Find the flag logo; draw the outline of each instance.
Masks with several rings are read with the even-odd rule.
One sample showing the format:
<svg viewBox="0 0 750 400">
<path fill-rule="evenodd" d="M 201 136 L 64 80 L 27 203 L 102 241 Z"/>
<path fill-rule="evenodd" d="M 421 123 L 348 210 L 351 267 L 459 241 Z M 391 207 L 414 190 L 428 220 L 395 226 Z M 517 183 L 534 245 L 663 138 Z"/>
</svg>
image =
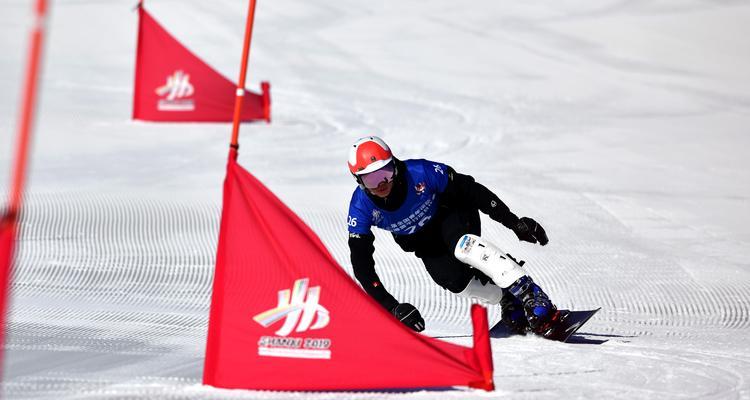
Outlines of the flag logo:
<svg viewBox="0 0 750 400">
<path fill-rule="evenodd" d="M 302 338 L 288 337 L 293 332 L 301 333 L 310 330 L 317 330 L 326 327 L 330 321 L 329 311 L 319 303 L 321 291 L 320 286 L 309 287 L 309 278 L 303 278 L 295 281 L 291 290 L 283 289 L 278 292 L 278 302 L 276 307 L 253 316 L 254 321 L 266 328 L 283 319 L 285 323 L 274 333 L 278 336 L 264 336 L 259 339 L 259 355 L 279 357 L 308 358 L 319 358 L 330 359 L 330 339 L 322 338 Z"/>
<path fill-rule="evenodd" d="M 162 97 L 157 104 L 158 111 L 193 111 L 195 108 L 194 100 L 188 98 L 195 93 L 194 87 L 190 82 L 190 75 L 181 70 L 176 70 L 173 74 L 168 76 L 165 84 L 157 88 L 155 92 L 158 96 Z"/>
</svg>

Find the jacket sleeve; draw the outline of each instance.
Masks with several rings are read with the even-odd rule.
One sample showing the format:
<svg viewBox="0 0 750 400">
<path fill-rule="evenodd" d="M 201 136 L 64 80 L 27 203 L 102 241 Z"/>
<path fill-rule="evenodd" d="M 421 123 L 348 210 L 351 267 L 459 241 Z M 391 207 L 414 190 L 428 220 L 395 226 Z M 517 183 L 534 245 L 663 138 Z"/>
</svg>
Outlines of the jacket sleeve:
<svg viewBox="0 0 750 400">
<path fill-rule="evenodd" d="M 399 302 L 387 291 L 377 275 L 373 256 L 374 252 L 374 237 L 373 233 L 363 234 L 350 233 L 348 241 L 351 254 L 351 262 L 353 267 L 354 275 L 366 292 L 390 312 Z"/>
<path fill-rule="evenodd" d="M 481 184 L 475 181 L 472 176 L 458 173 L 452 168 L 448 166 L 448 183 L 445 190 L 441 195 L 441 201 L 449 205 L 466 205 L 474 207 L 511 230 L 515 227 L 519 219 L 509 208 L 506 204 L 501 201 L 497 195 Z"/>
</svg>

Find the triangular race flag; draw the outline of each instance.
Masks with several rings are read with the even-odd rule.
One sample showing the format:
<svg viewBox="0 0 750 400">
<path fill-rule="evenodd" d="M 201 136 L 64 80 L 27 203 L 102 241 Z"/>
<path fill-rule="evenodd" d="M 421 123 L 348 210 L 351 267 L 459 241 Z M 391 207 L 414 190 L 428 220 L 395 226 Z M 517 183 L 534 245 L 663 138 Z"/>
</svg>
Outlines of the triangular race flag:
<svg viewBox="0 0 750 400">
<path fill-rule="evenodd" d="M 8 293 L 10 288 L 9 281 L 12 274 L 16 227 L 16 218 L 10 214 L 2 214 L 0 217 L 0 292 L 0 320 L 0 343 L 4 343 L 6 311 L 8 304 L 6 303 L 9 298 Z"/>
<path fill-rule="evenodd" d="M 476 331 L 474 350 L 415 333 L 394 318 L 363 291 L 335 261 L 315 233 L 268 189 L 236 162 L 236 152 L 233 148 L 228 162 L 209 323 L 203 382 L 216 387 L 264 390 L 353 390 L 466 386 L 493 390 L 491 357 L 486 309 L 474 304 L 472 314 Z"/>
<path fill-rule="evenodd" d="M 161 26 L 140 4 L 133 105 L 133 119 L 151 121 L 180 122 L 231 122 L 233 117 L 237 86 L 208 65 L 180 43 Z M 261 85 L 262 95 L 245 90 L 241 117 L 241 121 L 260 120 L 270 121 L 270 85 L 264 81 Z"/>
</svg>

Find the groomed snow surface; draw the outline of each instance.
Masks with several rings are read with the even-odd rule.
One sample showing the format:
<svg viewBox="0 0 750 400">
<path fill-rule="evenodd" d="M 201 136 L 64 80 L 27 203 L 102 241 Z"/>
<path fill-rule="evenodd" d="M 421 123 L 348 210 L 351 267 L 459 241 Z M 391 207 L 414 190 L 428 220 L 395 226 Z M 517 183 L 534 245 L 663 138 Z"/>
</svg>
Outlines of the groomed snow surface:
<svg viewBox="0 0 750 400">
<path fill-rule="evenodd" d="M 603 308 L 571 345 L 530 337 L 492 339 L 496 392 L 465 389 L 329 393 L 247 392 L 200 386 L 223 181 L 230 129 L 228 124 L 155 124 L 130 121 L 137 16 L 134 1 L 56 0 L 52 4 L 40 107 L 5 349 L 3 396 L 10 399 L 192 398 L 315 399 L 626 398 L 750 398 L 750 163 L 745 156 L 750 142 L 750 3 L 730 0 L 598 1 L 315 1 L 259 1 L 249 75 L 252 89 L 263 79 L 272 82 L 273 123 L 242 125 L 240 161 L 311 225 L 344 268 L 351 272 L 346 243 L 346 209 L 354 184 L 345 166 L 347 148 L 357 137 L 376 133 L 388 141 L 398 157 L 441 160 L 492 188 L 516 213 L 540 220 L 551 236 L 548 247 L 519 243 L 511 232 L 486 219 L 483 235 L 526 262 L 528 270 L 562 308 Z M 179 40 L 228 77 L 236 80 L 247 2 L 237 0 L 147 0 L 146 6 Z M 415 303 L 426 319 L 428 336 L 469 335 L 468 303 L 433 285 L 418 260 L 399 251 L 386 234 L 377 233 L 376 262 L 386 287 L 400 300 Z M 0 186 L 7 187 L 32 1 L 3 0 L 0 16 Z M 490 309 L 491 324 L 499 318 L 499 309 Z M 468 346 L 468 336 L 449 339 Z"/>
</svg>

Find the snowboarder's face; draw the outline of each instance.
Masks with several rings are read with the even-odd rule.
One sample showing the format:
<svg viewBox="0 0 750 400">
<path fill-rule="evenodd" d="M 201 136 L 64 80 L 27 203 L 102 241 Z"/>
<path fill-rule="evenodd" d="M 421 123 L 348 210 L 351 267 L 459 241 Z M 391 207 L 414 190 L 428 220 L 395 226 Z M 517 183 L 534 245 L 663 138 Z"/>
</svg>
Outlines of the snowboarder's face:
<svg viewBox="0 0 750 400">
<path fill-rule="evenodd" d="M 392 189 L 393 185 L 393 180 L 386 182 L 385 181 L 380 183 L 377 187 L 378 188 L 371 189 L 373 188 L 368 189 L 372 194 L 378 197 L 383 198 L 387 197 L 390 193 Z"/>
<path fill-rule="evenodd" d="M 361 183 L 369 192 L 378 197 L 384 198 L 388 196 L 392 189 L 395 172 L 395 167 L 393 162 L 391 162 L 375 171 L 365 174 L 360 177 Z"/>
</svg>

